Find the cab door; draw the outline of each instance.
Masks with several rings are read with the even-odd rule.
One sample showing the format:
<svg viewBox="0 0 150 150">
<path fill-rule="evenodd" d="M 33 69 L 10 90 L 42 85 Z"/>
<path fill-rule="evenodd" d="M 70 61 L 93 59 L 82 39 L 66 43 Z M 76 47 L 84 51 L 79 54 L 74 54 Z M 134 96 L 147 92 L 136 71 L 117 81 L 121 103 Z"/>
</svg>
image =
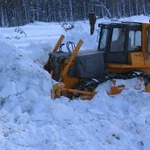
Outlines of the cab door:
<svg viewBox="0 0 150 150">
<path fill-rule="evenodd" d="M 128 46 L 127 41 L 128 43 L 126 36 L 127 38 L 127 29 L 125 28 L 114 28 L 116 27 L 112 28 L 112 30 L 110 30 L 110 33 L 108 41 L 110 41 L 107 43 L 111 43 L 107 46 L 107 48 L 105 52 L 105 62 L 108 63 L 116 63 L 127 64 L 128 52 Z"/>
</svg>

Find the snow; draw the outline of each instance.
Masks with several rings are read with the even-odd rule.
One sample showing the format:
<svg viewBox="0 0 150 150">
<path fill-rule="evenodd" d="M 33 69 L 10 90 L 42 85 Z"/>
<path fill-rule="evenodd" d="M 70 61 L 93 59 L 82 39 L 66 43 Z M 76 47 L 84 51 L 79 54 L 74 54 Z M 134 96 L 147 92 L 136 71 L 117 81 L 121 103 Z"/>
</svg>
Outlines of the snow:
<svg viewBox="0 0 150 150">
<path fill-rule="evenodd" d="M 48 54 L 52 49 L 61 34 L 65 34 L 65 38 L 64 42 L 71 41 L 77 43 L 79 39 L 83 39 L 84 43 L 81 49 L 84 50 L 97 48 L 97 34 L 96 32 L 91 36 L 89 33 L 89 25 L 87 21 L 72 22 L 76 26 L 67 32 L 61 27 L 59 23 L 49 23 L 37 22 L 19 27 L 19 31 L 23 30 L 25 34 L 17 32 L 18 27 L 8 28 L 0 28 L 0 78 L 0 105 L 0 149 L 11 150 L 110 150 L 149 150 L 150 144 L 150 114 L 149 110 L 150 106 L 150 94 L 132 88 L 137 81 L 136 79 L 125 81 L 118 81 L 117 84 L 126 84 L 127 89 L 118 95 L 108 96 L 105 91 L 112 83 L 109 81 L 101 85 L 97 88 L 98 94 L 90 101 L 75 100 L 71 101 L 65 97 L 58 98 L 54 100 L 51 99 L 51 92 L 53 82 L 49 73 L 43 70 L 43 66 L 48 58 Z M 141 15 L 142 16 L 133 16 L 129 18 L 121 18 L 121 20 L 148 22 L 150 17 Z M 109 21 L 111 20 L 99 19 L 97 23 L 104 21 Z M 98 30 L 97 25 L 96 26 L 96 31 Z M 141 85 L 139 85 L 141 90 Z"/>
</svg>

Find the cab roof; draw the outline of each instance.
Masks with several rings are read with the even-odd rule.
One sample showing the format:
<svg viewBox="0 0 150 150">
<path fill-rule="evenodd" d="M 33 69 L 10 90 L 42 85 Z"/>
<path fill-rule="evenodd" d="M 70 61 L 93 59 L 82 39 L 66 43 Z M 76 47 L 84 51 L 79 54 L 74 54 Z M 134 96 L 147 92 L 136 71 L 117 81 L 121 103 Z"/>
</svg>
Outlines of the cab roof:
<svg viewBox="0 0 150 150">
<path fill-rule="evenodd" d="M 132 27 L 130 26 L 135 27 L 141 27 L 142 25 L 142 23 L 138 22 L 129 22 L 121 21 L 123 22 L 119 21 L 112 21 L 108 22 L 103 22 L 98 24 L 99 27 L 105 26 L 109 26 L 122 27 Z"/>
</svg>

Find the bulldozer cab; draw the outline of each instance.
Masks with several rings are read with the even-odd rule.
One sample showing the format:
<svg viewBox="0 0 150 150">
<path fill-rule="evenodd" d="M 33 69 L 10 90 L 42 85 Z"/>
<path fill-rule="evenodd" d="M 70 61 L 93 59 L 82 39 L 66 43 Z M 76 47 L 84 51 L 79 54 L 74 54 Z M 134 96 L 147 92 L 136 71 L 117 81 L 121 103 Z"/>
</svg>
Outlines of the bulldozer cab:
<svg viewBox="0 0 150 150">
<path fill-rule="evenodd" d="M 128 64 L 128 53 L 133 52 L 139 50 L 140 52 L 142 43 L 141 45 L 142 38 L 141 40 L 142 34 L 142 24 L 140 23 L 128 23 L 119 22 L 115 23 L 103 23 L 99 24 L 100 30 L 101 28 L 100 32 L 98 48 L 99 51 L 103 51 L 104 53 L 105 63 L 115 63 L 124 64 Z"/>
</svg>

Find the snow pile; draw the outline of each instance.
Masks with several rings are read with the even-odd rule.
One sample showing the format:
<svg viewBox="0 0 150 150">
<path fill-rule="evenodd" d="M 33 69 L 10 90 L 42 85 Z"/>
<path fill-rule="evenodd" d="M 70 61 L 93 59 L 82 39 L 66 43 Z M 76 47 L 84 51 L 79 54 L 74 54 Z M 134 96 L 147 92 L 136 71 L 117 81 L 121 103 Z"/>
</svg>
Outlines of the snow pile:
<svg viewBox="0 0 150 150">
<path fill-rule="evenodd" d="M 19 49 L 23 56 L 29 59 L 29 58 L 34 62 L 42 66 L 44 66 L 45 63 L 48 59 L 49 54 L 52 50 L 52 45 L 49 43 L 42 41 L 38 42 L 32 42 L 27 46 L 25 48 L 21 47 Z"/>
<path fill-rule="evenodd" d="M 134 22 L 138 22 L 145 23 L 149 23 L 149 21 L 150 17 L 148 16 L 141 15 L 139 16 L 132 16 L 128 18 L 122 18 L 119 20 L 124 21 L 128 21 L 131 22 L 129 21 Z"/>
<path fill-rule="evenodd" d="M 16 103 L 21 103 L 19 104 L 24 103 L 25 100 L 27 103 L 30 101 L 31 104 L 28 104 L 32 106 L 32 101 L 33 102 L 39 101 L 36 99 L 39 99 L 38 93 L 40 92 L 42 99 L 42 96 L 49 96 L 50 94 L 49 92 L 52 86 L 49 74 L 47 73 L 41 68 L 30 60 L 27 60 L 20 54 L 18 52 L 15 48 L 11 46 L 4 41 L 0 40 L 1 49 L 0 58 L 1 56 L 0 63 L 0 71 L 1 81 L 0 83 L 1 91 L 0 95 L 1 99 L 1 104 L 2 102 L 4 106 L 4 108 L 7 103 L 12 101 L 11 99 L 15 99 Z M 13 105 L 15 106 L 15 104 L 13 100 Z M 25 110 L 25 105 L 23 104 L 23 106 Z M 29 100 L 27 102 L 26 99 L 27 99 Z"/>
</svg>

